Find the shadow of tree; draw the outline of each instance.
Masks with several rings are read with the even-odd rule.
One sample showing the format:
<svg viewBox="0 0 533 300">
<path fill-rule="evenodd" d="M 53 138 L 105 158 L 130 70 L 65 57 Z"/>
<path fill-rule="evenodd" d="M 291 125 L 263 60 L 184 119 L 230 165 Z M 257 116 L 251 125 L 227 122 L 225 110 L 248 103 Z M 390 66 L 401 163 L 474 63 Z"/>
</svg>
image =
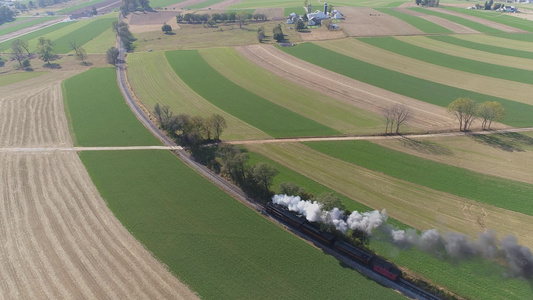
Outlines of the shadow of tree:
<svg viewBox="0 0 533 300">
<path fill-rule="evenodd" d="M 407 137 L 401 137 L 402 146 L 403 146 L 421 153 L 429 154 L 434 155 L 453 155 L 453 152 L 449 149 L 445 147 L 435 143 L 428 141 L 424 141 L 414 140 Z"/>
<path fill-rule="evenodd" d="M 521 152 L 525 151 L 522 146 L 533 146 L 533 138 L 519 133 L 501 133 L 497 134 L 483 135 L 478 134 L 474 134 L 470 135 L 471 138 L 480 143 L 509 152 Z"/>
</svg>

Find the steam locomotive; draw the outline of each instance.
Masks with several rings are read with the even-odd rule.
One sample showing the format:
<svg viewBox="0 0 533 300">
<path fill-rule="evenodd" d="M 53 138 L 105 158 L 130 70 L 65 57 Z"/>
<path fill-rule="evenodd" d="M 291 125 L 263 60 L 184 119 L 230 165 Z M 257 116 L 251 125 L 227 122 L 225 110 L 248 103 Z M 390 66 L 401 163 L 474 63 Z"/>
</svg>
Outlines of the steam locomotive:
<svg viewBox="0 0 533 300">
<path fill-rule="evenodd" d="M 271 215 L 297 229 L 318 241 L 330 247 L 332 247 L 345 256 L 355 261 L 372 269 L 381 275 L 393 281 L 397 281 L 401 276 L 401 271 L 391 264 L 367 252 L 340 240 L 336 240 L 335 236 L 327 232 L 321 230 L 316 226 L 308 221 L 303 217 L 299 216 L 280 205 L 270 202 L 266 206 L 266 211 Z"/>
</svg>

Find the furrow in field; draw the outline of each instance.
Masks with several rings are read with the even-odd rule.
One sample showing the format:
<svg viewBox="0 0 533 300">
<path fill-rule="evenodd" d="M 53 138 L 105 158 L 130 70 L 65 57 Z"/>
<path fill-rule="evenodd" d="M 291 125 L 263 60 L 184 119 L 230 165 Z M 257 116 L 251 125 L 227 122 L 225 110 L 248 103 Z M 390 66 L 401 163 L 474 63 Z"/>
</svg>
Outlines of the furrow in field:
<svg viewBox="0 0 533 300">
<path fill-rule="evenodd" d="M 381 116 L 372 114 L 347 103 L 338 100 L 323 92 L 318 93 L 305 87 L 286 80 L 264 69 L 250 61 L 232 48 L 214 48 L 199 51 L 203 58 L 220 73 L 233 82 L 253 93 L 308 118 L 346 134 L 357 134 L 381 132 L 384 130 Z"/>
<path fill-rule="evenodd" d="M 204 99 L 187 86 L 176 74 L 172 69 L 168 63 L 164 52 L 154 52 L 150 53 L 136 53 L 128 56 L 128 78 L 135 94 L 151 111 L 157 102 L 161 105 L 168 105 L 175 114 L 182 114 L 198 115 L 206 117 L 215 114 L 220 114 L 225 118 L 228 125 L 221 138 L 225 140 L 258 139 L 270 138 L 270 136 L 256 128 L 246 123 L 218 108 Z"/>
<path fill-rule="evenodd" d="M 305 86 L 310 89 L 321 93 L 325 92 L 335 98 L 360 108 L 379 114 L 387 107 L 393 104 L 402 103 L 411 107 L 414 111 L 414 118 L 408 125 L 419 128 L 436 129 L 450 129 L 455 127 L 454 122 L 449 116 L 444 108 L 407 97 L 355 80 L 296 58 L 279 50 L 272 46 L 264 45 L 237 47 L 238 51 L 251 61 L 283 78 Z"/>
<path fill-rule="evenodd" d="M 408 75 L 432 81 L 441 84 L 475 92 L 533 105 L 533 100 L 530 96 L 533 92 L 533 85 L 485 76 L 443 67 L 414 59 L 379 48 L 354 39 L 346 39 L 327 43 L 319 42 L 314 42 L 319 46 L 365 62 Z"/>
<path fill-rule="evenodd" d="M 436 16 L 424 14 L 417 11 L 410 10 L 405 8 L 393 8 L 393 9 L 403 13 L 419 17 L 434 23 L 450 30 L 456 33 L 462 34 L 479 33 L 479 32 L 466 26 L 459 24 L 453 22 Z"/>
<path fill-rule="evenodd" d="M 530 229 L 519 224 L 528 224 L 533 221 L 533 216 L 526 215 L 510 211 L 438 191 L 390 177 L 334 158 L 313 150 L 301 144 L 287 144 L 278 144 L 246 145 L 251 151 L 257 152 L 286 166 L 342 194 L 363 204 L 378 210 L 386 209 L 388 215 L 414 228 L 421 230 L 436 228 L 443 232 L 453 231 L 465 233 L 473 237 L 479 232 L 489 229 L 494 229 L 499 236 L 510 234 L 517 235 L 521 243 L 529 247 L 533 246 L 533 238 L 529 233 Z"/>
</svg>

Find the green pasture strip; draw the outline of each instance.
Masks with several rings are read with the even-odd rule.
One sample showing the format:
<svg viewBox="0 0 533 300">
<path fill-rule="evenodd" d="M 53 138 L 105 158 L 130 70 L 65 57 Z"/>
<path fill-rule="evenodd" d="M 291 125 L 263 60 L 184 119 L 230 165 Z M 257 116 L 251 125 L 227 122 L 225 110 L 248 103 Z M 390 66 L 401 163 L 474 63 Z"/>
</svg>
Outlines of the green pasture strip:
<svg viewBox="0 0 533 300">
<path fill-rule="evenodd" d="M 68 7 L 57 11 L 56 14 L 67 14 L 76 10 L 86 7 L 89 9 L 92 9 L 92 6 L 101 2 L 105 1 L 107 0 L 91 0 L 93 1 L 84 2 L 77 5 L 71 6 Z"/>
<path fill-rule="evenodd" d="M 211 48 L 199 50 L 203 58 L 213 67 L 225 77 L 234 83 L 255 94 L 294 112 L 345 134 L 365 134 L 382 132 L 384 122 L 381 116 L 361 109 L 325 95 L 319 93 L 280 77 L 264 69 L 247 59 L 233 48 Z"/>
<path fill-rule="evenodd" d="M 82 152 L 80 156 L 98 190 L 118 219 L 156 258 L 168 266 L 169 270 L 203 299 L 327 299 L 333 295 L 341 300 L 355 296 L 368 299 L 405 299 L 401 295 L 366 278 L 356 271 L 342 265 L 338 260 L 303 241 L 253 210 L 232 198 L 203 177 L 195 172 L 168 151 L 149 151 Z"/>
<path fill-rule="evenodd" d="M 437 83 L 427 80 L 407 75 L 380 67 L 346 56 L 311 43 L 303 43 L 293 47 L 282 47 L 281 50 L 296 57 L 301 59 L 346 76 L 384 89 L 419 100 L 441 106 L 446 107 L 454 100 L 459 97 L 468 97 L 478 102 L 491 101 L 499 101 L 507 111 L 506 118 L 503 122 L 511 126 L 520 127 L 528 127 L 533 126 L 533 121 L 531 117 L 533 114 L 533 106 L 505 99 L 482 94 Z"/>
<path fill-rule="evenodd" d="M 456 7 L 442 7 L 448 10 L 458 12 L 467 15 L 469 15 L 481 18 L 495 22 L 509 26 L 520 29 L 530 32 L 533 32 L 533 22 L 528 20 L 516 17 L 506 15 L 500 12 L 493 11 L 479 10 L 474 10 Z"/>
<path fill-rule="evenodd" d="M 184 50 L 180 51 L 169 51 L 165 53 L 170 64 L 178 76 L 198 94 L 221 109 L 274 137 L 317 136 L 338 135 L 339 132 L 295 113 L 254 94 L 240 87 L 223 76 L 210 66 L 200 55 L 197 50 Z"/>
<path fill-rule="evenodd" d="M 182 2 L 187 1 L 185 0 L 151 0 L 150 2 L 150 6 L 153 8 L 161 8 L 172 5 L 181 3 Z"/>
<path fill-rule="evenodd" d="M 501 47 L 495 46 L 479 43 L 469 41 L 457 38 L 452 36 L 446 35 L 440 36 L 426 36 L 429 38 L 443 42 L 471 49 L 497 54 L 528 59 L 533 59 L 533 52 L 530 52 Z"/>
<path fill-rule="evenodd" d="M 225 0 L 207 0 L 196 4 L 185 7 L 187 9 L 200 9 L 216 4 L 221 2 Z"/>
<path fill-rule="evenodd" d="M 495 78 L 519 82 L 529 84 L 533 84 L 533 71 L 515 68 L 472 60 L 451 55 L 416 46 L 399 40 L 392 37 L 377 37 L 375 38 L 361 38 L 358 40 L 382 49 L 425 62 L 449 68 Z"/>
<path fill-rule="evenodd" d="M 63 82 L 63 97 L 69 112 L 71 123 L 77 146 L 128 146 L 157 145 L 161 144 L 138 120 L 132 113 L 122 96 L 117 84 L 115 68 L 94 68 L 68 79 Z"/>
<path fill-rule="evenodd" d="M 115 45 L 115 41 L 116 35 L 112 28 L 108 28 L 99 35 L 86 43 L 83 46 L 87 53 L 106 53 L 107 50 Z"/>
<path fill-rule="evenodd" d="M 18 24 L 4 28 L 0 28 L 0 35 L 2 35 L 10 33 L 38 24 L 58 18 L 59 17 L 41 17 L 39 18 L 33 18 L 33 20 L 22 22 L 19 23 L 21 24 Z"/>
<path fill-rule="evenodd" d="M 533 42 L 533 34 L 527 33 L 514 33 L 510 34 L 492 34 L 492 35 L 497 37 L 509 39 L 519 41 L 529 42 Z"/>
<path fill-rule="evenodd" d="M 370 248 L 399 266 L 404 267 L 438 284 L 446 287 L 464 297 L 471 299 L 520 299 L 527 296 L 531 291 L 526 281 L 522 280 L 503 278 L 504 268 L 489 261 L 473 260 L 456 263 L 440 259 L 432 255 L 416 249 L 403 249 L 388 242 L 385 238 L 370 240 Z M 249 151 L 250 163 L 266 162 L 276 167 L 279 172 L 274 179 L 273 187 L 277 193 L 279 184 L 283 182 L 293 182 L 315 195 L 327 192 L 336 192 L 323 185 L 301 174 L 296 170 L 288 168 L 258 153 Z M 344 196 L 338 194 L 348 210 L 357 210 L 363 212 L 373 210 L 368 207 Z M 390 217 L 388 223 L 403 229 L 410 227 Z"/>
<path fill-rule="evenodd" d="M 426 33 L 453 33 L 453 31 L 429 21 L 419 17 L 400 12 L 396 10 L 389 8 L 374 8 L 381 12 L 395 17 L 405 22 Z"/>
<path fill-rule="evenodd" d="M 53 41 L 54 52 L 60 54 L 64 54 L 72 51 L 69 42 L 74 40 L 79 45 L 83 45 L 88 42 L 95 38 L 111 27 L 112 22 L 117 20 L 114 16 L 113 18 L 107 18 L 97 19 L 76 30 L 69 33 Z"/>
<path fill-rule="evenodd" d="M 23 35 L 17 38 L 25 41 L 36 40 L 38 37 L 43 36 L 55 31 L 74 24 L 74 22 L 61 22 L 42 29 Z M 9 39 L 11 40 L 5 41 L 0 43 L 0 49 L 1 49 L 7 52 L 12 50 L 11 49 L 11 43 L 12 43 L 14 39 Z M 36 41 L 35 44 L 36 46 Z"/>
<path fill-rule="evenodd" d="M 20 23 L 26 21 L 26 19 L 30 18 L 32 17 L 15 17 L 13 21 L 8 22 L 0 23 L 0 29 L 12 26 L 15 24 Z"/>
<path fill-rule="evenodd" d="M 284 15 L 285 17 L 289 16 L 293 12 L 299 15 L 302 15 L 306 13 L 306 11 L 303 7 L 303 5 L 301 6 L 289 7 L 285 7 L 284 10 Z M 312 10 L 313 12 L 315 11 L 313 10 Z"/>
<path fill-rule="evenodd" d="M 47 72 L 22 72 L 20 73 L 16 73 L 4 75 L 0 76 L 0 86 L 3 86 L 15 83 L 21 81 L 37 77 L 49 73 Z"/>
<path fill-rule="evenodd" d="M 448 193 L 524 214 L 533 215 L 533 207 L 531 203 L 533 192 L 533 185 L 478 173 L 457 167 L 436 162 L 397 151 L 366 141 L 342 141 L 338 142 L 309 142 L 304 144 L 315 150 L 350 163 L 400 179 Z"/>
<path fill-rule="evenodd" d="M 410 9 L 419 12 L 440 17 L 448 20 L 465 26 L 480 32 L 483 33 L 501 33 L 504 31 L 497 29 L 493 28 L 464 18 L 439 12 L 429 9 L 414 7 L 416 8 L 408 8 Z"/>
</svg>

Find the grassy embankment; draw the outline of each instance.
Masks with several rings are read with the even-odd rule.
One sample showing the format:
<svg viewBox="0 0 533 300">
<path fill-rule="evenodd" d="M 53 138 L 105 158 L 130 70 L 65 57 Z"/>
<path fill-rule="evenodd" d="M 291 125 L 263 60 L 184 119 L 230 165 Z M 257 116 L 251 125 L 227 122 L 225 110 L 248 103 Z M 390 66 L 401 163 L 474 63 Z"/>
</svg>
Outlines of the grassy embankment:
<svg viewBox="0 0 533 300">
<path fill-rule="evenodd" d="M 146 52 L 144 53 L 135 53 L 129 54 L 127 58 L 128 68 L 127 72 L 129 81 L 133 89 L 135 94 L 149 110 L 153 110 L 154 106 L 158 103 L 161 105 L 168 105 L 175 114 L 188 114 L 192 116 L 199 115 L 197 116 L 207 117 L 213 114 L 221 114 L 226 120 L 228 127 L 220 137 L 225 140 L 265 139 L 273 137 L 248 124 L 217 107 L 196 93 L 179 78 L 169 64 L 167 60 L 164 52 Z"/>
<path fill-rule="evenodd" d="M 415 249 L 403 249 L 383 240 L 373 238 L 370 243 L 370 248 L 402 267 L 420 275 L 466 298 L 481 299 L 519 299 L 527 296 L 530 292 L 527 282 L 515 279 L 503 279 L 502 274 L 506 271 L 503 267 L 484 260 L 474 260 L 459 262 L 453 262 L 445 260 Z M 275 166 L 280 172 L 274 179 L 275 188 L 280 182 L 293 182 L 303 187 L 308 191 L 316 195 L 325 192 L 332 192 L 333 190 L 299 173 L 297 168 L 291 169 L 268 158 L 254 151 L 250 151 L 250 163 L 266 162 Z M 344 196 L 339 195 L 346 207 L 351 210 L 368 211 L 372 209 Z M 404 229 L 408 226 L 390 218 L 388 222 Z M 246 147 L 254 150 L 262 147 L 259 146 Z"/>
<path fill-rule="evenodd" d="M 63 96 L 67 114 L 71 127 L 71 133 L 76 146 L 124 146 L 157 145 L 161 144 L 156 138 L 147 131 L 141 123 L 137 120 L 124 100 L 118 87 L 114 68 L 95 68 L 63 81 Z"/>
<path fill-rule="evenodd" d="M 36 31 L 23 35 L 17 38 L 26 41 L 34 40 L 36 41 L 40 36 L 44 36 L 68 26 L 71 26 L 75 24 L 74 22 L 62 22 Z M 12 40 L 8 40 L 0 43 L 0 48 L 7 52 L 11 52 L 11 46 Z M 36 42 L 35 41 L 35 45 L 31 45 L 30 51 L 33 51 L 36 44 Z"/>
<path fill-rule="evenodd" d="M 384 121 L 381 116 L 365 111 L 347 103 L 340 101 L 329 96 L 315 91 L 282 78 L 260 67 L 247 59 L 232 48 L 213 48 L 198 51 L 206 61 L 226 78 L 253 93 L 299 114 L 345 134 L 359 134 L 382 133 Z"/>
<path fill-rule="evenodd" d="M 0 27 L 0 35 L 2 35 L 10 33 L 26 28 L 58 18 L 59 17 L 41 17 L 37 18 L 31 18 L 34 20 L 20 20 L 22 21 L 16 20 L 17 24 L 12 24 L 12 26 L 4 27 L 5 28 Z M 28 18 L 19 18 L 22 19 L 30 19 Z M 3 24 L 5 25 L 9 24 L 8 22 L 7 24 Z"/>
<path fill-rule="evenodd" d="M 395 17 L 405 22 L 426 33 L 442 33 L 444 34 L 453 33 L 453 31 L 429 21 L 419 17 L 411 15 L 389 8 L 375 8 L 376 10 L 381 12 Z"/>
<path fill-rule="evenodd" d="M 409 8 L 411 10 L 430 15 L 433 15 L 450 21 L 473 29 L 482 33 L 503 33 L 503 31 L 474 21 L 468 19 L 468 16 L 465 16 L 466 18 L 456 16 L 428 9 L 416 7 L 414 8 Z"/>
<path fill-rule="evenodd" d="M 281 48 L 281 50 L 301 59 L 346 76 L 400 94 L 416 99 L 444 107 L 448 106 L 452 101 L 459 97 L 468 97 L 478 102 L 491 101 L 498 101 L 503 105 L 507 113 L 504 123 L 511 126 L 522 127 L 533 126 L 533 121 L 530 117 L 533 113 L 533 106 L 483 94 L 436 83 L 431 81 L 406 75 L 399 72 L 393 71 L 352 58 L 318 46 L 310 43 L 304 43 L 295 47 L 287 48 Z M 414 85 L 421 88 L 413 89 Z"/>
<path fill-rule="evenodd" d="M 276 138 L 285 137 L 338 135 L 339 132 L 326 126 L 304 117 L 297 113 L 286 109 L 242 88 L 224 77 L 203 60 L 197 50 L 165 52 L 169 63 L 179 77 L 191 88 L 202 97 L 221 109 Z"/>
<path fill-rule="evenodd" d="M 287 298 L 322 299 L 330 297 L 349 298 L 355 295 L 365 298 L 402 299 L 395 291 L 385 288 L 362 276 L 357 272 L 340 264 L 337 260 L 294 236 L 229 196 L 198 174 L 193 171 L 168 151 L 83 151 L 80 156 L 102 196 L 116 216 L 138 240 L 184 282 L 205 299 L 238 299 L 249 298 L 274 299 Z M 114 69 L 93 69 L 69 79 L 65 84 L 68 107 L 76 136 L 80 141 L 87 131 L 105 133 L 101 138 L 107 140 L 106 144 L 117 146 L 125 144 L 119 137 L 107 138 L 115 132 L 117 122 L 129 123 L 131 119 L 138 125 L 127 127 L 132 134 L 130 144 L 144 144 L 149 133 L 126 108 L 120 109 L 124 104 L 123 100 L 113 95 L 102 95 L 100 90 L 109 90 L 110 86 L 102 85 L 111 81 Z M 105 144 L 95 138 L 83 138 L 84 143 L 95 145 Z M 87 88 L 101 85 L 102 89 Z"/>
</svg>

